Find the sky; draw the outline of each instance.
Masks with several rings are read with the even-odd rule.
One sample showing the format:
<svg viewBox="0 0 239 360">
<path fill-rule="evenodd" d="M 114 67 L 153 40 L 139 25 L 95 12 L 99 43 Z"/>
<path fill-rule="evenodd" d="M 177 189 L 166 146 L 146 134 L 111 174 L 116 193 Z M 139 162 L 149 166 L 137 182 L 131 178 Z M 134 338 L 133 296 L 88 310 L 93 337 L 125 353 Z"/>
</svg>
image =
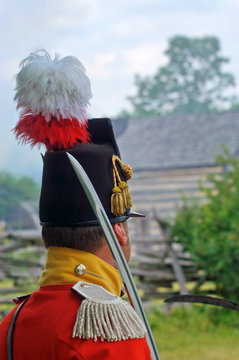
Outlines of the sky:
<svg viewBox="0 0 239 360">
<path fill-rule="evenodd" d="M 123 109 L 130 109 L 130 104 L 126 97 L 135 94 L 134 79 L 135 74 L 146 75 L 153 75 L 159 67 L 165 64 L 166 59 L 164 55 L 169 39 L 176 35 L 184 35 L 194 37 L 209 35 L 217 36 L 221 43 L 221 54 L 230 58 L 230 62 L 225 69 L 234 74 L 239 85 L 239 48 L 237 44 L 239 4 L 239 0 L 202 0 L 198 1 L 190 0 L 43 0 L 39 1 L 29 0 L 18 0 L 8 1 L 0 0 L 1 27 L 0 68 L 0 88 L 1 122 L 0 139 L 1 143 L 0 160 L 0 171 L 4 170 L 20 176 L 27 175 L 40 180 L 42 167 L 40 152 L 44 153 L 44 148 L 31 150 L 29 146 L 18 145 L 11 130 L 18 121 L 18 115 L 13 100 L 15 83 L 14 76 L 19 70 L 19 63 L 33 51 L 44 48 L 54 57 L 56 52 L 63 56 L 72 55 L 77 57 L 84 65 L 91 81 L 93 96 L 88 112 L 90 117 L 115 117 Z"/>
</svg>

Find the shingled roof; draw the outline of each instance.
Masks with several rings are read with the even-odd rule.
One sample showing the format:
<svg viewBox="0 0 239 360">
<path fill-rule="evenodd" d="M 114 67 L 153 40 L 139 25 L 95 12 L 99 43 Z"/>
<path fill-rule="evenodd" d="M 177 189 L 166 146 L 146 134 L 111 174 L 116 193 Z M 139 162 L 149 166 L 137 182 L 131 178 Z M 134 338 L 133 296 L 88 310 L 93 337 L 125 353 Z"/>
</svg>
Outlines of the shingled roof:
<svg viewBox="0 0 239 360">
<path fill-rule="evenodd" d="M 113 124 L 123 161 L 130 164 L 135 171 L 186 168 L 192 167 L 215 166 L 215 158 L 222 150 L 221 145 L 227 146 L 233 156 L 239 156 L 239 110 L 233 112 L 229 112 L 195 115 L 179 115 L 157 118 L 121 120 L 114 120 Z"/>
</svg>

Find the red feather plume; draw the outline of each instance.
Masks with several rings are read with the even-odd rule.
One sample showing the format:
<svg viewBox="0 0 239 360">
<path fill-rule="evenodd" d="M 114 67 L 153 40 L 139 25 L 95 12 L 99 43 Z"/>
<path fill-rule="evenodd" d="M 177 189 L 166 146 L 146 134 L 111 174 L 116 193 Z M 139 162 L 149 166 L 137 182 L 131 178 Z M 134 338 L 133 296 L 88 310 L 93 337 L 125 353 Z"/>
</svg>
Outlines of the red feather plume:
<svg viewBox="0 0 239 360">
<path fill-rule="evenodd" d="M 90 135 L 87 129 L 87 120 L 80 123 L 76 118 L 68 119 L 62 119 L 64 118 L 57 119 L 53 116 L 50 121 L 46 121 L 45 117 L 41 114 L 34 115 L 29 112 L 22 115 L 19 121 L 16 126 L 13 130 L 15 134 L 17 139 L 24 144 L 30 144 L 32 147 L 36 145 L 44 144 L 48 151 L 52 151 L 56 150 L 65 149 L 71 147 L 75 144 L 80 142 L 82 143 L 86 143 L 90 141 Z"/>
</svg>

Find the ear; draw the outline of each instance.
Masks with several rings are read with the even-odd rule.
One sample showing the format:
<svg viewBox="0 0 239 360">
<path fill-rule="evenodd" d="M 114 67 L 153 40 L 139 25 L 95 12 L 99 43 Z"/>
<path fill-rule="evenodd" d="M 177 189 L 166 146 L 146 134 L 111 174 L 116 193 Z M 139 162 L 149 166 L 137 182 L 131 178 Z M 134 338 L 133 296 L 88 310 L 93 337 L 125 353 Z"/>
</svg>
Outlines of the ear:
<svg viewBox="0 0 239 360">
<path fill-rule="evenodd" d="M 117 224 L 113 224 L 112 226 L 116 236 L 121 246 L 125 246 L 127 244 L 128 240 L 128 238 L 127 237 L 123 226 L 122 223 L 115 223 Z"/>
</svg>

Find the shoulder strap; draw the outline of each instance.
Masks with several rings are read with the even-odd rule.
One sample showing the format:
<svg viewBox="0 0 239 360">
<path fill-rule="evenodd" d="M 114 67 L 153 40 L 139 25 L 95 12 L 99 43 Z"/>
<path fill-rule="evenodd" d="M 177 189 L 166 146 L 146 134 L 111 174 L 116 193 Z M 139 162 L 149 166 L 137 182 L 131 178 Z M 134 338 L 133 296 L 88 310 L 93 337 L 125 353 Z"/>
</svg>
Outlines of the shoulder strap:
<svg viewBox="0 0 239 360">
<path fill-rule="evenodd" d="M 9 327 L 7 339 L 7 360 L 13 360 L 13 334 L 15 326 L 15 323 L 18 316 L 21 310 L 24 305 L 28 300 L 30 297 L 29 295 L 26 300 L 21 303 L 15 312 L 13 316 Z"/>
</svg>

